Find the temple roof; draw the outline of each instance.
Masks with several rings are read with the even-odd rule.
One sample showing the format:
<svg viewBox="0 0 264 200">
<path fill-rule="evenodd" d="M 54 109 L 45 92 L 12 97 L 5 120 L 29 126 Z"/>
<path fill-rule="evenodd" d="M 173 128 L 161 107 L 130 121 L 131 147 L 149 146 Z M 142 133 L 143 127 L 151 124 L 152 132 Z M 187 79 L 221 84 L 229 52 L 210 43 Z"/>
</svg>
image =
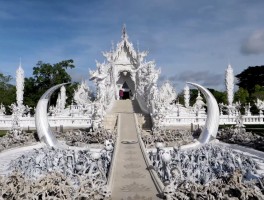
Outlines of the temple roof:
<svg viewBox="0 0 264 200">
<path fill-rule="evenodd" d="M 130 60 L 131 64 L 135 64 L 137 63 L 139 58 L 141 57 L 145 57 L 147 54 L 147 52 L 138 52 L 134 49 L 133 44 L 127 39 L 129 38 L 127 32 L 125 24 L 122 29 L 121 41 L 116 45 L 116 49 L 113 48 L 110 52 L 104 52 L 103 54 L 107 59 L 110 62 L 116 61 L 122 56 L 123 56 L 125 52 L 127 54 L 126 57 L 130 57 Z"/>
</svg>

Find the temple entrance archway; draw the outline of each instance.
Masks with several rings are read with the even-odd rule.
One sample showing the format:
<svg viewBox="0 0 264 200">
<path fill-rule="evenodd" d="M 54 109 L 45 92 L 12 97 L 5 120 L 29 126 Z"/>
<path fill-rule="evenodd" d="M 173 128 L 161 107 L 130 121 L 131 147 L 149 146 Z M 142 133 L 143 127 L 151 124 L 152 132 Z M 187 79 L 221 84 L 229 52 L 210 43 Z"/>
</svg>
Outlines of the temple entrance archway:
<svg viewBox="0 0 264 200">
<path fill-rule="evenodd" d="M 130 72 L 124 71 L 126 72 L 121 72 L 119 73 L 119 77 L 117 83 L 116 82 L 117 88 L 117 93 L 118 99 L 132 99 L 134 94 L 135 88 L 135 84 L 131 77 L 132 76 Z"/>
<path fill-rule="evenodd" d="M 126 99 L 130 99 L 130 96 L 131 92 L 129 87 L 127 83 L 125 82 L 127 81 L 125 81 L 122 87 L 123 93 L 123 98 L 121 98 L 125 100 Z"/>
</svg>

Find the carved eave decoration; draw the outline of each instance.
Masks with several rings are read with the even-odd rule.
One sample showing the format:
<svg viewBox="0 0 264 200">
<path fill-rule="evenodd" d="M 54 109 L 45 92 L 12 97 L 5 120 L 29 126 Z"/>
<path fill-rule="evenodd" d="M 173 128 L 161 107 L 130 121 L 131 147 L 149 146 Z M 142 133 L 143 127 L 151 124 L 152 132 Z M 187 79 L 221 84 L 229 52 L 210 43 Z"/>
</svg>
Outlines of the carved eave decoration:
<svg viewBox="0 0 264 200">
<path fill-rule="evenodd" d="M 97 69 L 95 70 L 94 71 L 89 69 L 90 80 L 89 78 L 89 80 L 101 81 L 105 79 L 108 75 L 107 73 L 108 73 L 109 68 L 105 62 L 104 63 L 100 63 L 97 61 L 96 60 L 96 65 Z M 99 69 L 102 69 L 102 72 L 99 72 Z"/>
<path fill-rule="evenodd" d="M 138 57 L 138 60 L 140 63 L 143 62 L 144 58 L 148 55 L 148 51 L 141 51 L 143 52 L 139 52 L 137 53 Z"/>
<path fill-rule="evenodd" d="M 119 57 L 122 53 L 123 52 L 127 53 L 127 56 L 133 58 L 131 59 L 132 63 L 132 64 L 136 64 L 138 63 L 137 58 L 137 53 L 134 49 L 133 46 L 134 45 L 127 40 L 128 39 L 123 39 L 119 44 L 118 42 L 117 47 L 115 52 L 113 52 L 113 60 L 116 61 L 117 61 Z"/>
</svg>

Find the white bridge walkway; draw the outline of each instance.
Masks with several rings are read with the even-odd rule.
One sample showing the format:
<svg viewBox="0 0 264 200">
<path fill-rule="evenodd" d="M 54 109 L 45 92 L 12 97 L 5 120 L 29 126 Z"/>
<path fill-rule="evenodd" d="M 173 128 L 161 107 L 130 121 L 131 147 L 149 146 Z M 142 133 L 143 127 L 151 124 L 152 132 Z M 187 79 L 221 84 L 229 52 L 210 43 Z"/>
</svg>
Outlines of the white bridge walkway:
<svg viewBox="0 0 264 200">
<path fill-rule="evenodd" d="M 117 141 L 117 145 L 115 154 L 116 160 L 115 158 L 112 174 L 112 199 L 116 200 L 123 199 L 135 200 L 138 199 L 145 199 L 149 200 L 153 199 L 158 199 L 158 192 L 154 184 L 149 172 L 139 145 L 138 140 L 135 121 L 134 116 L 134 112 L 138 112 L 139 108 L 137 104 L 129 100 L 121 100 L 115 102 L 115 106 L 113 108 L 112 113 L 120 113 L 119 124 L 120 137 Z"/>
</svg>

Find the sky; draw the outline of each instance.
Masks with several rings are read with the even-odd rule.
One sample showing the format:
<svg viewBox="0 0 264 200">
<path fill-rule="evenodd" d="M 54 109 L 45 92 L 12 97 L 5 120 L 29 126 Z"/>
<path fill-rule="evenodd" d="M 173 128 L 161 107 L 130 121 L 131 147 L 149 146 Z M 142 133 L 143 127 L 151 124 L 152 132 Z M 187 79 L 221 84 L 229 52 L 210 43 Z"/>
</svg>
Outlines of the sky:
<svg viewBox="0 0 264 200">
<path fill-rule="evenodd" d="M 157 68 L 161 68 L 160 81 L 170 80 L 178 92 L 182 90 L 186 81 L 192 81 L 203 85 L 203 86 L 225 91 L 224 80 L 225 69 L 230 62 L 235 74 L 239 74 L 249 66 L 264 65 L 264 0 L 258 0 L 164 0 L 135 0 L 131 1 L 123 0 L 65 0 L 61 1 L 49 0 L 0 0 L 0 72 L 15 77 L 15 72 L 21 61 L 26 77 L 32 76 L 33 68 L 39 60 L 40 61 L 53 64 L 68 59 L 73 59 L 76 67 L 69 72 L 75 81 L 81 81 L 89 78 L 88 69 L 95 69 L 95 61 L 103 62 L 105 60 L 101 53 L 111 49 L 112 42 L 115 44 L 121 40 L 121 32 L 123 24 L 126 24 L 129 40 L 141 51 L 148 51 L 147 61 L 155 60 Z"/>
</svg>

